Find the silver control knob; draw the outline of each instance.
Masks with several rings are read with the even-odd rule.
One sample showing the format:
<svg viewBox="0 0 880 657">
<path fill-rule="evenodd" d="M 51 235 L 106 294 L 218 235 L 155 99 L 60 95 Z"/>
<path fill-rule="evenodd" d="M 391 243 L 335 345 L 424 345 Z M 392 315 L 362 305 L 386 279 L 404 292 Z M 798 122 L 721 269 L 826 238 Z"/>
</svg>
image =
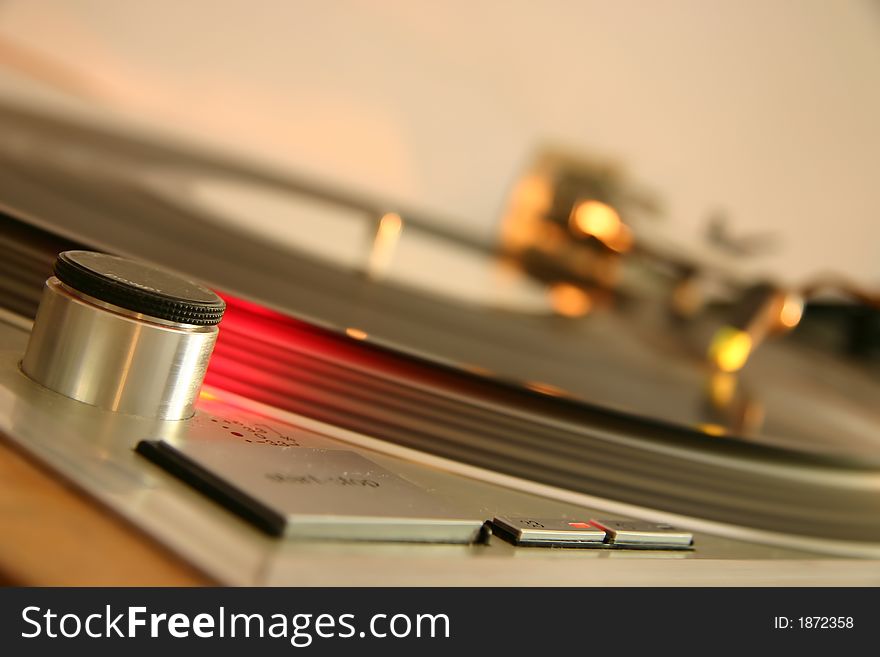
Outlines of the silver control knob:
<svg viewBox="0 0 880 657">
<path fill-rule="evenodd" d="M 218 333 L 218 324 L 226 307 L 222 299 L 209 289 L 163 269 L 132 260 L 88 251 L 70 251 L 60 254 L 55 264 L 55 275 L 47 280 L 22 365 L 25 374 L 41 385 L 73 399 L 113 411 L 168 420 L 180 420 L 191 416 Z"/>
</svg>

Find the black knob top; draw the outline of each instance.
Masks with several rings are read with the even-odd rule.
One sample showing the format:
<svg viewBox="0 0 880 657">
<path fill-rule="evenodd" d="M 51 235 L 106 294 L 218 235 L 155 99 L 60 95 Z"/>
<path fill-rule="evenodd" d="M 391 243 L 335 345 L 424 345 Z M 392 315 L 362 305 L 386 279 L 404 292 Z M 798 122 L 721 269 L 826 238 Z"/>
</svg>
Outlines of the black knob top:
<svg viewBox="0 0 880 657">
<path fill-rule="evenodd" d="M 201 285 L 156 266 L 107 254 L 79 250 L 60 253 L 54 265 L 54 274 L 65 284 L 85 294 L 110 304 L 152 317 L 174 322 L 193 325 L 216 325 L 222 317 L 226 304 L 217 294 Z"/>
</svg>

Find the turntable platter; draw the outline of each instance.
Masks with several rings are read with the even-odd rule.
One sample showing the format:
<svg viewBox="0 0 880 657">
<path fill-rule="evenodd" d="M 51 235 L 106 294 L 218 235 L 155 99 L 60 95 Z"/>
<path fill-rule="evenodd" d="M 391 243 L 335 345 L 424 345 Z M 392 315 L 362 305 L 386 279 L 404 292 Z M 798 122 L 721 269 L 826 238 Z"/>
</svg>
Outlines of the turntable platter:
<svg viewBox="0 0 880 657">
<path fill-rule="evenodd" d="M 54 232 L 109 251 L 150 259 L 208 281 L 217 288 L 361 342 L 447 368 L 559 401 L 632 417 L 651 427 L 675 427 L 711 442 L 735 440 L 872 463 L 880 460 L 880 380 L 876 364 L 855 363 L 794 338 L 765 344 L 738 376 L 718 379 L 702 352 L 714 318 L 684 326 L 667 321 L 660 304 L 638 298 L 573 319 L 556 315 L 548 286 L 512 267 L 486 247 L 454 239 L 420 222 L 416 213 L 397 229 L 395 254 L 379 267 L 374 260 L 377 209 L 384 207 L 222 160 L 178 151 L 4 110 L 0 140 L 3 169 L 0 175 L 6 206 Z M 745 422 L 740 414 L 719 413 L 712 402 L 715 397 L 732 396 L 760 421 Z"/>
</svg>

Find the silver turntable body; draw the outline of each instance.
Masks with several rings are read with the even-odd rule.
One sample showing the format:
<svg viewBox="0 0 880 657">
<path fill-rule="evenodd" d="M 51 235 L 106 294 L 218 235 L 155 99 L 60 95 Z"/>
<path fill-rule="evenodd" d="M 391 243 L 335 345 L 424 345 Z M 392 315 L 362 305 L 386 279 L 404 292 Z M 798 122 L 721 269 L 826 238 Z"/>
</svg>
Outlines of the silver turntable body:
<svg viewBox="0 0 880 657">
<path fill-rule="evenodd" d="M 219 583 L 242 585 L 880 585 L 879 469 L 869 440 L 842 455 L 720 437 L 713 441 L 663 422 L 647 423 L 623 411 L 573 403 L 550 384 L 514 385 L 503 376 L 488 379 L 447 354 L 502 354 L 502 337 L 526 344 L 545 329 L 530 317 L 520 321 L 494 308 L 491 327 L 469 308 L 407 293 L 357 272 L 325 267 L 292 249 L 221 227 L 198 213 L 191 203 L 174 204 L 168 199 L 199 175 L 248 177 L 242 170 L 4 110 L 0 133 L 0 207 L 3 211 L 5 263 L 0 270 L 0 435 L 112 510 L 148 533 Z M 66 384 L 21 366 L 34 330 L 34 308 L 57 252 L 56 241 L 146 260 L 224 291 L 230 308 L 192 417 L 186 402 L 169 419 L 164 402 L 121 411 L 112 404 L 124 395 L 81 394 L 79 382 L 103 386 L 102 354 L 65 360 Z M 537 343 L 533 353 L 516 353 L 537 370 L 553 370 Z M 128 343 L 114 347 L 135 357 L 140 334 L 127 324 Z M 359 203 L 327 193 L 324 200 L 351 209 Z M 562 342 L 573 339 L 570 327 L 551 326 Z M 469 320 L 460 332 L 450 312 Z M 86 298 L 92 309 L 120 313 Z M 408 345 L 406 335 L 417 330 L 421 341 Z M 125 377 L 112 384 L 122 392 Z"/>
<path fill-rule="evenodd" d="M 441 458 L 268 407 L 220 390 L 204 389 L 196 417 L 183 423 L 151 420 L 109 412 L 65 397 L 30 381 L 18 367 L 28 339 L 28 323 L 5 315 L 0 330 L 3 348 L 0 375 L 2 434 L 113 511 L 136 524 L 218 582 L 237 585 L 877 585 L 880 581 L 880 561 L 876 557 L 848 558 L 826 552 L 828 546 L 782 547 L 786 537 L 727 527 L 539 484 Z M 397 540 L 359 542 L 350 518 L 339 518 L 333 540 L 318 537 L 277 539 L 260 531 L 135 453 L 139 440 L 166 440 L 178 446 L 216 440 L 242 445 L 232 432 L 253 436 L 253 440 L 296 444 L 300 447 L 263 446 L 275 450 L 305 449 L 342 450 L 365 457 L 421 491 L 432 491 L 436 501 L 421 513 L 436 514 L 435 506 L 446 506 L 479 524 L 496 516 L 528 517 L 573 522 L 601 518 L 673 523 L 693 533 L 693 550 L 597 550 L 514 546 L 494 535 L 484 544 L 427 543 Z"/>
</svg>

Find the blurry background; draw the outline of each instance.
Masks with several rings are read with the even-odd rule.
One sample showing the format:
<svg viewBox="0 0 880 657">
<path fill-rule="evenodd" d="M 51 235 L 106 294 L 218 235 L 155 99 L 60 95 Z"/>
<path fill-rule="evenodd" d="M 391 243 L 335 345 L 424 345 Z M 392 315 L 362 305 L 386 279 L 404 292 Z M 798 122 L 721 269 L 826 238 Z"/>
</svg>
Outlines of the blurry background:
<svg viewBox="0 0 880 657">
<path fill-rule="evenodd" d="M 496 232 L 513 186 L 545 145 L 621 166 L 635 184 L 651 190 L 661 205 L 655 228 L 669 240 L 703 249 L 712 217 L 725 216 L 724 231 L 736 237 L 773 233 L 773 247 L 737 261 L 737 266 L 787 281 L 834 269 L 872 286 L 880 280 L 880 5 L 874 0 L 773 0 L 636 2 L 481 0 L 414 1 L 156 0 L 149 2 L 0 0 L 0 95 L 131 129 L 204 145 L 423 211 L 452 229 L 489 242 Z"/>
</svg>

